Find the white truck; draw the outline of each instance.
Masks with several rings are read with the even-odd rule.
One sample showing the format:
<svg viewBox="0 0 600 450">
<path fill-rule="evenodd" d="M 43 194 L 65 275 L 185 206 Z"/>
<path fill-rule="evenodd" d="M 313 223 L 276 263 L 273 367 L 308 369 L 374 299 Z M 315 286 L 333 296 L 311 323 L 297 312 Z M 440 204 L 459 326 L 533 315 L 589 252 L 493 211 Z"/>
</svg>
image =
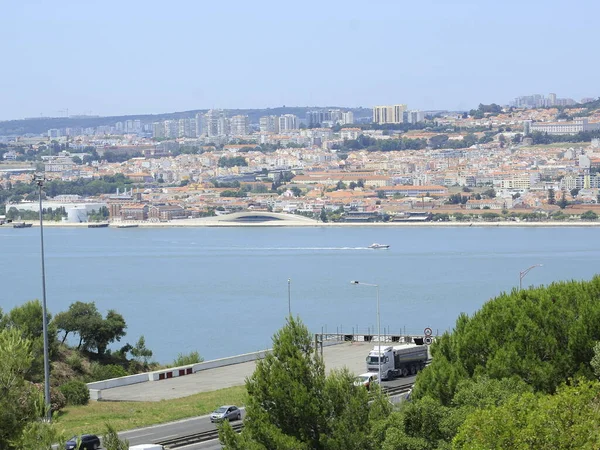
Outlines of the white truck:
<svg viewBox="0 0 600 450">
<path fill-rule="evenodd" d="M 379 361 L 381 357 L 381 378 L 386 381 L 399 376 L 406 376 L 415 374 L 424 367 L 428 358 L 428 349 L 426 345 L 412 344 L 402 344 L 394 346 L 386 345 L 376 345 L 369 353 L 366 359 L 366 366 L 368 371 L 375 372 L 379 372 Z"/>
</svg>

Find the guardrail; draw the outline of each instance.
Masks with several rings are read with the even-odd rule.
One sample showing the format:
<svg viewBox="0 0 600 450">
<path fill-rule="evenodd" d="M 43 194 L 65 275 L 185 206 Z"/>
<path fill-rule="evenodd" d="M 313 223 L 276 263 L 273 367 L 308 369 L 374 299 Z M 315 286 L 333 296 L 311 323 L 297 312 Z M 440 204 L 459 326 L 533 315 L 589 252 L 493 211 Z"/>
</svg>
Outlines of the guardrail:
<svg viewBox="0 0 600 450">
<path fill-rule="evenodd" d="M 217 427 L 213 430 L 210 430 L 190 435 L 177 437 L 156 442 L 157 444 L 162 445 L 168 450 L 199 443 L 210 441 L 219 438 L 219 431 Z M 395 386 L 383 386 L 382 389 L 383 393 L 388 396 L 392 396 L 404 394 L 410 391 L 414 383 L 406 383 L 406 384 Z M 244 426 L 243 422 L 239 422 L 237 423 L 232 423 L 231 426 L 235 432 L 240 433 Z"/>
<path fill-rule="evenodd" d="M 167 449 L 173 449 L 189 445 L 208 441 L 213 440 L 218 438 L 218 430 L 216 427 L 214 430 L 210 430 L 186 436 L 182 436 L 157 442 L 157 444 L 162 445 Z M 231 425 L 234 431 L 239 433 L 243 428 L 243 423 L 236 423 Z"/>
</svg>

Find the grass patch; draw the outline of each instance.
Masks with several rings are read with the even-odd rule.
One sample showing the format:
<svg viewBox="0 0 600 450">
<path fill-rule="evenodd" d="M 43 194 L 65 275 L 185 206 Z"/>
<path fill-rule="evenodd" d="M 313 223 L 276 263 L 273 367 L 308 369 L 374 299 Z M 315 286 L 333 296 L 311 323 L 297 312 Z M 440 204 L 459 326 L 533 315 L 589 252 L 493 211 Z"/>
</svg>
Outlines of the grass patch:
<svg viewBox="0 0 600 450">
<path fill-rule="evenodd" d="M 117 431 L 121 431 L 183 419 L 208 414 L 218 407 L 225 404 L 235 404 L 239 406 L 245 404 L 246 392 L 245 386 L 237 386 L 212 392 L 201 393 L 182 398 L 155 402 L 92 402 L 84 406 L 68 406 L 56 417 L 55 422 L 59 429 L 63 429 L 68 436 L 85 433 L 102 434 L 105 428 L 105 423 L 109 422 Z"/>
</svg>

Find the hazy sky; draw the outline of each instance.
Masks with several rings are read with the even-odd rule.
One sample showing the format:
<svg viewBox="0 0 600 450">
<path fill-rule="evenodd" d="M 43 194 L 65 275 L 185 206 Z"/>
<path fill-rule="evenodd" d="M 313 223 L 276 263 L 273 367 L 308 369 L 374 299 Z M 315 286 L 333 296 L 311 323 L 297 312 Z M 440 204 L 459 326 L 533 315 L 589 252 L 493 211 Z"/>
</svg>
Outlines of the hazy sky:
<svg viewBox="0 0 600 450">
<path fill-rule="evenodd" d="M 306 0 L 302 1 L 198 0 L 143 1 L 21 0 L 3 2 L 0 11 L 0 120 L 45 116 L 84 114 L 111 115 L 157 113 L 209 108 L 252 108 L 313 105 L 364 106 L 403 103 L 414 109 L 468 109 L 480 103 L 507 103 L 518 95 L 555 92 L 559 97 L 596 97 L 600 95 L 600 61 L 598 57 L 600 0 L 412 0 Z"/>
</svg>

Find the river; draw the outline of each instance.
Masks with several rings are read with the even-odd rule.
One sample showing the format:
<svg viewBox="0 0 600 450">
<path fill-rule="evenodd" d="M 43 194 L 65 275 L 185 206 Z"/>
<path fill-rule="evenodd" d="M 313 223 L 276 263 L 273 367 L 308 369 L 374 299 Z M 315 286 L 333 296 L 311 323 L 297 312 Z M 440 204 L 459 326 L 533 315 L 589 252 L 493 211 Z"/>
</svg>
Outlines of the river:
<svg viewBox="0 0 600 450">
<path fill-rule="evenodd" d="M 178 354 L 197 350 L 206 360 L 269 348 L 272 335 L 284 324 L 290 298 L 292 313 L 299 316 L 312 331 L 374 332 L 376 322 L 376 288 L 350 284 L 351 279 L 380 285 L 381 329 L 391 333 L 421 333 L 426 326 L 439 333 L 452 328 L 460 311 L 471 314 L 489 299 L 519 286 L 519 272 L 539 263 L 523 280 L 523 287 L 573 279 L 588 280 L 597 272 L 600 248 L 597 228 L 543 227 L 504 228 L 500 227 L 400 227 L 164 228 L 96 229 L 55 227 L 44 229 L 47 303 L 50 313 L 64 312 L 73 301 L 94 302 L 102 313 L 114 308 L 126 318 L 128 334 L 111 348 L 118 348 L 126 342 L 134 344 L 142 333 L 157 362 L 171 362 Z M 5 311 L 30 299 L 42 298 L 39 228 L 13 229 L 3 225 L 0 229 L 0 307 Z M 392 246 L 387 250 L 372 250 L 367 248 L 374 241 Z"/>
</svg>

